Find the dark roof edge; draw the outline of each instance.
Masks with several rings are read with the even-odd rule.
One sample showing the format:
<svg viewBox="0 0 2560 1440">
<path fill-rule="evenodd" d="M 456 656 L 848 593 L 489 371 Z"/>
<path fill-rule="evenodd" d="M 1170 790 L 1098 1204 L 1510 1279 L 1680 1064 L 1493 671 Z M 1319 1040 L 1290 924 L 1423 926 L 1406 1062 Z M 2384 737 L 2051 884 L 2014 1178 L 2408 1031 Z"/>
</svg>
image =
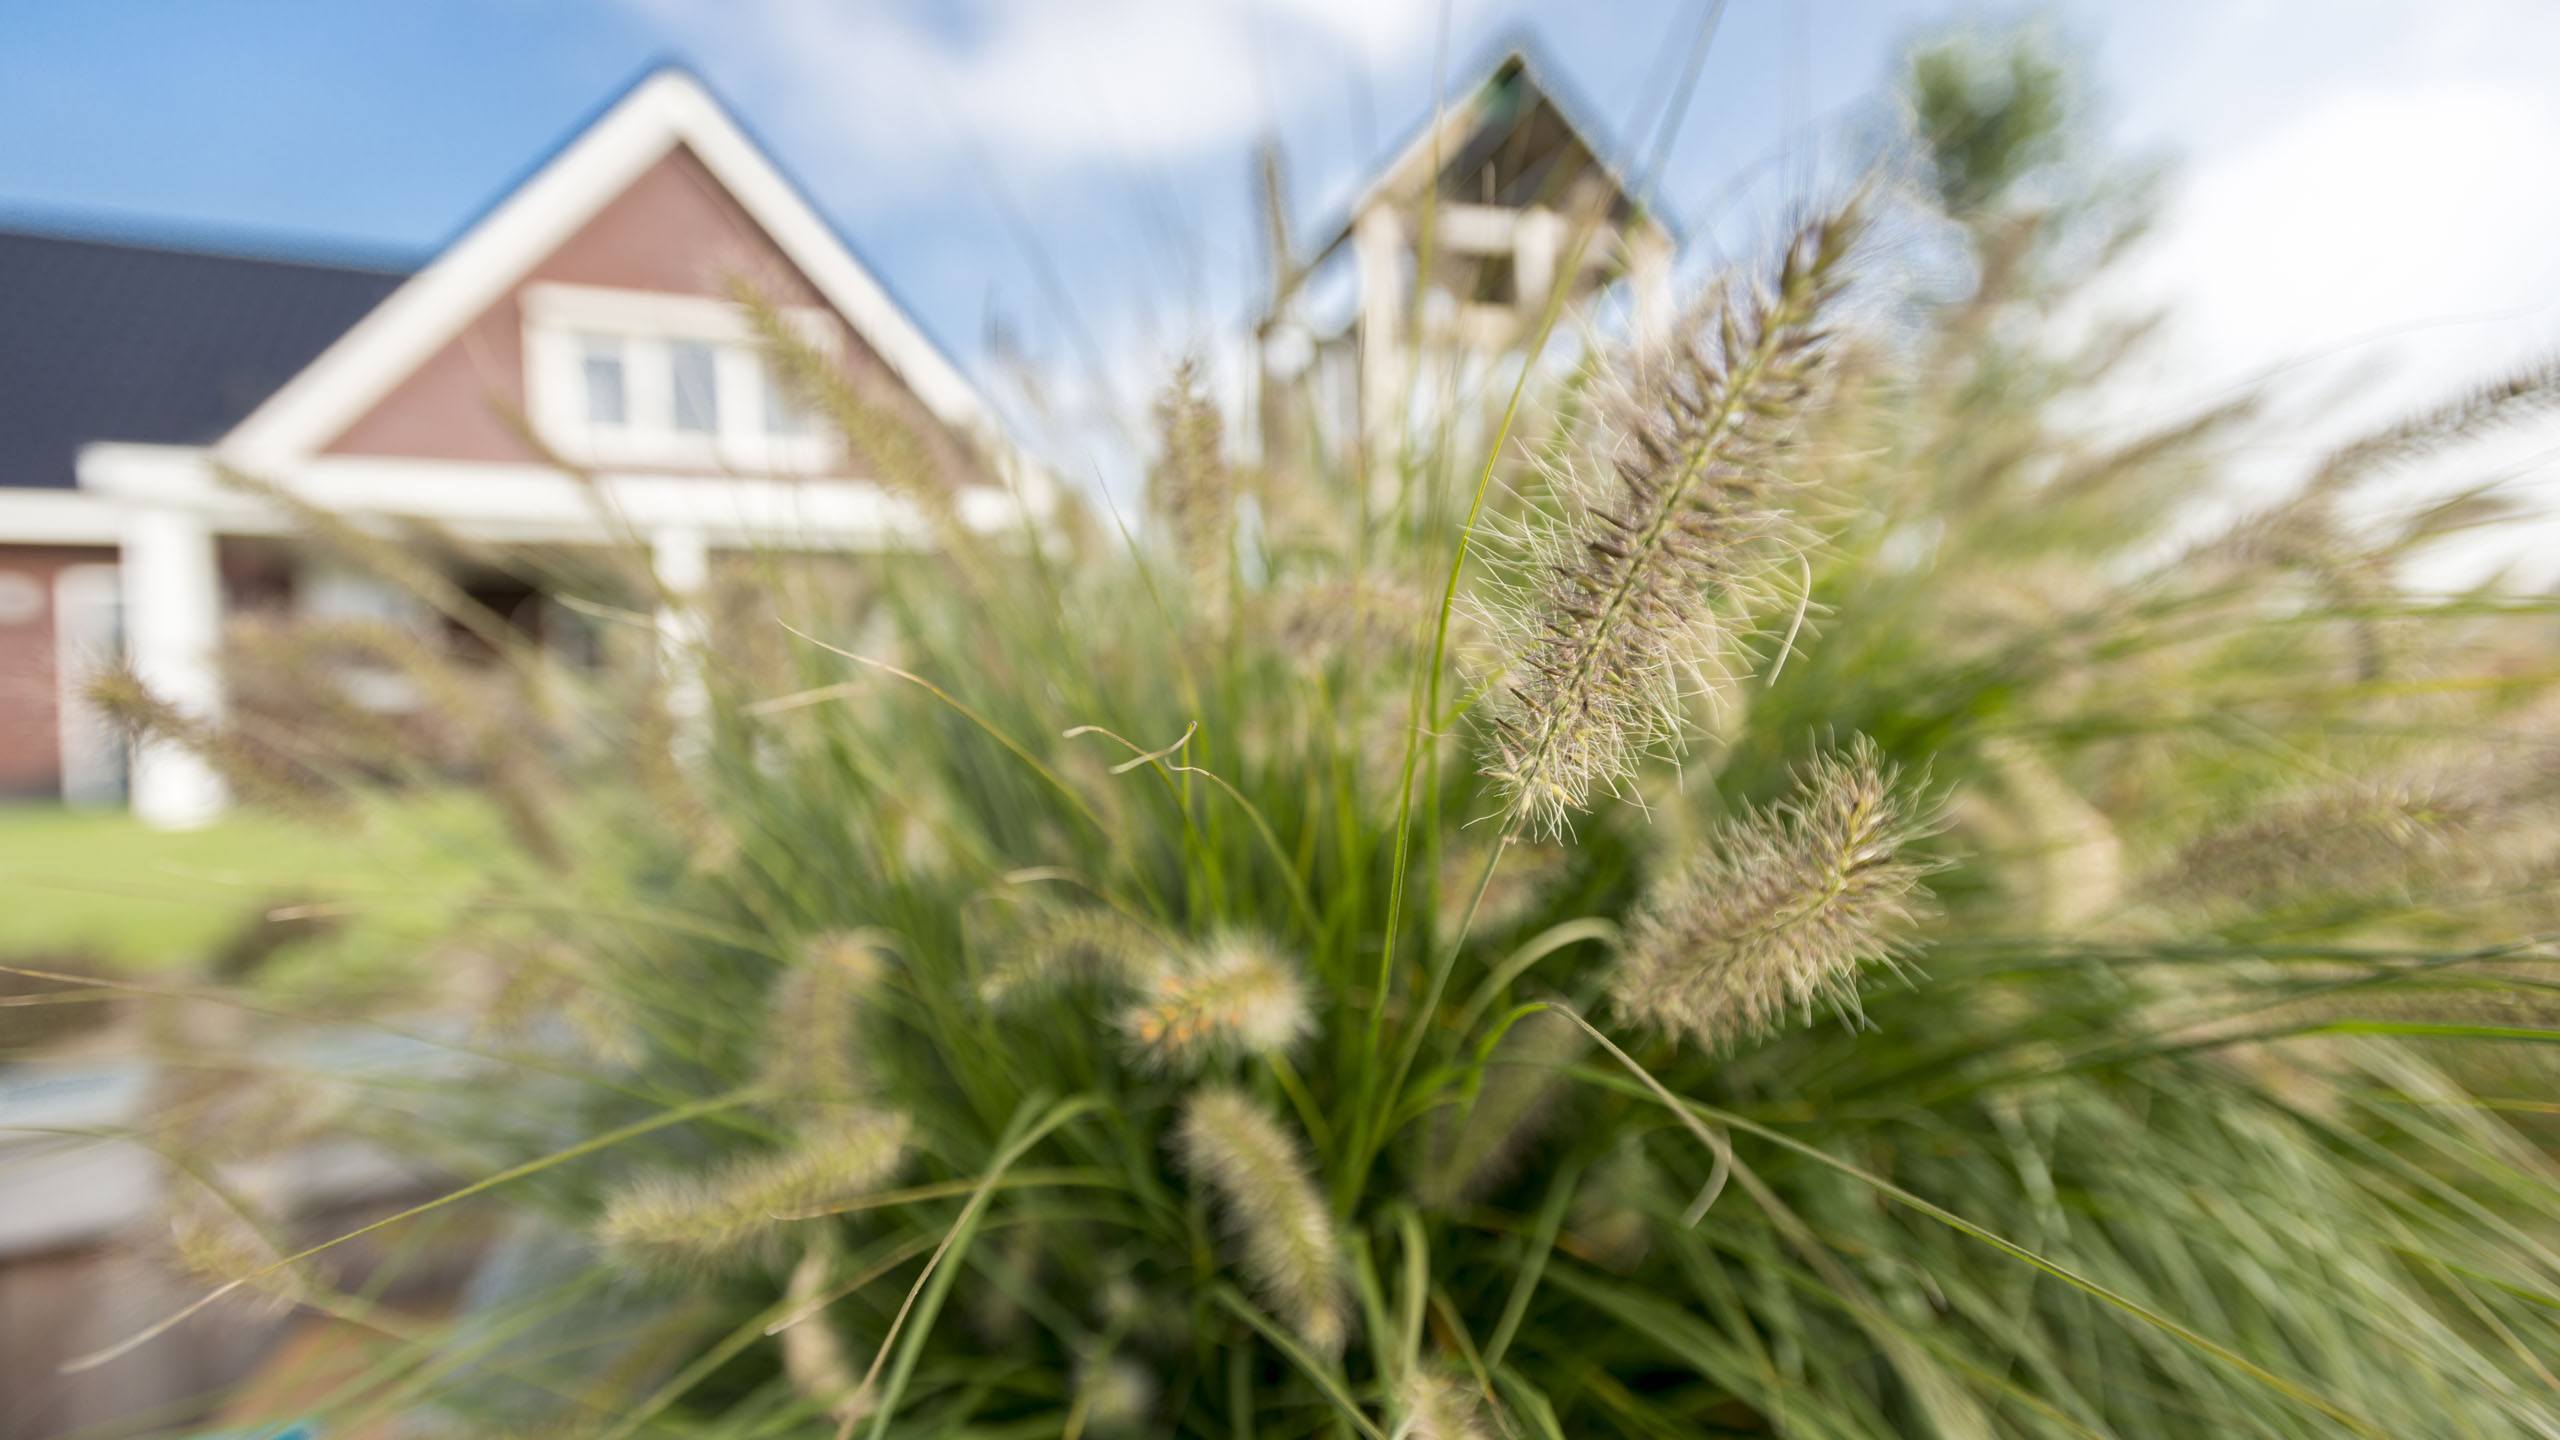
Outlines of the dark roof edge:
<svg viewBox="0 0 2560 1440">
<path fill-rule="evenodd" d="M 0 236 L 238 262 L 386 276 L 410 276 L 432 257 L 430 253 L 314 235 L 299 235 L 121 212 L 71 210 L 0 202 Z"/>
<path fill-rule="evenodd" d="M 907 301 L 769 142 L 700 70 L 672 55 L 662 54 L 649 60 L 598 104 L 592 105 L 527 163 L 520 165 L 477 207 L 433 245 L 421 251 L 371 250 L 318 238 L 268 234 L 144 216 L 82 215 L 0 203 L 0 234 L 305 269 L 320 269 L 406 278 L 425 269 L 516 196 L 538 174 L 642 86 L 661 74 L 679 73 L 706 92 L 846 253 L 850 254 L 902 316 L 973 392 L 980 384 L 935 323 Z M 993 405 L 981 399 L 994 423 Z"/>
</svg>

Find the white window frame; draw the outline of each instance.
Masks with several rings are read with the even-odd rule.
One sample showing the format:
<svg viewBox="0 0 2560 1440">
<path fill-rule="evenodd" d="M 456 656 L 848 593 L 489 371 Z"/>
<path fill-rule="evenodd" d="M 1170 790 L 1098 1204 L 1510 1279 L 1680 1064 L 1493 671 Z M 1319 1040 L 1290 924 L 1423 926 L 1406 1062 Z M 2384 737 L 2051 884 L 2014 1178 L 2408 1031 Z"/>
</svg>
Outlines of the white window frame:
<svg viewBox="0 0 2560 1440">
<path fill-rule="evenodd" d="M 768 371 L 759 339 L 742 306 L 713 298 L 550 282 L 528 286 L 522 298 L 528 415 L 539 437 L 564 459 L 580 464 L 724 469 L 759 474 L 832 474 L 843 458 L 841 440 L 820 423 L 793 434 L 775 434 L 765 428 Z M 680 341 L 713 346 L 717 430 L 708 433 L 677 430 L 674 423 L 671 346 Z M 583 359 L 590 336 L 617 339 L 622 350 L 625 422 L 618 427 L 589 421 Z M 838 350 L 836 326 L 827 310 L 794 306 L 781 314 L 810 343 L 831 355 Z"/>
</svg>

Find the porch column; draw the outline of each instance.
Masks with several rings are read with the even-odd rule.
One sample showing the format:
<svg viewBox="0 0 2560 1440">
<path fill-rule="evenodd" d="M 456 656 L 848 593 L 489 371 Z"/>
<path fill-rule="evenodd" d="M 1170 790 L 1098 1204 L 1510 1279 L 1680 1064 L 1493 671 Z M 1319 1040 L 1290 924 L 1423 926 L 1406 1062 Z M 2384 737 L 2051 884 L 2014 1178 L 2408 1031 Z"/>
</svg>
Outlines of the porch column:
<svg viewBox="0 0 2560 1440">
<path fill-rule="evenodd" d="M 214 536 L 204 516 L 182 509 L 150 506 L 129 511 L 123 520 L 120 570 L 127 657 L 136 676 L 152 694 L 184 714 L 208 722 L 219 721 L 223 700 L 216 656 L 222 604 Z M 130 782 L 132 810 L 150 826 L 172 829 L 192 828 L 209 822 L 226 804 L 226 789 L 219 775 L 196 753 L 165 739 L 143 739 L 135 745 Z"/>
<path fill-rule="evenodd" d="M 1567 236 L 1567 224 L 1562 214 L 1543 206 L 1530 206 L 1516 219 L 1513 246 L 1516 309 L 1525 334 L 1533 333 L 1549 299 L 1551 287 L 1560 282 L 1570 286 L 1576 277 L 1558 277 L 1558 267 Z"/>
<path fill-rule="evenodd" d="M 710 571 L 709 547 L 702 531 L 690 526 L 664 526 L 651 533 L 651 563 L 663 592 L 656 613 L 662 663 L 667 675 L 669 708 L 681 734 L 699 741 L 699 729 L 709 713 L 709 699 L 702 666 L 703 624 L 697 602 L 708 584 Z"/>
<path fill-rule="evenodd" d="M 1401 478 L 1398 465 L 1405 422 L 1407 356 L 1402 321 L 1407 302 L 1402 225 L 1393 211 L 1381 203 L 1360 216 L 1355 223 L 1352 240 L 1360 290 L 1360 317 L 1361 425 L 1374 503 L 1384 510 L 1393 504 Z"/>
<path fill-rule="evenodd" d="M 1629 245 L 1629 262 L 1639 340 L 1649 348 L 1667 342 L 1678 320 L 1672 282 L 1675 253 L 1669 236 L 1654 226 L 1640 222 Z"/>
</svg>

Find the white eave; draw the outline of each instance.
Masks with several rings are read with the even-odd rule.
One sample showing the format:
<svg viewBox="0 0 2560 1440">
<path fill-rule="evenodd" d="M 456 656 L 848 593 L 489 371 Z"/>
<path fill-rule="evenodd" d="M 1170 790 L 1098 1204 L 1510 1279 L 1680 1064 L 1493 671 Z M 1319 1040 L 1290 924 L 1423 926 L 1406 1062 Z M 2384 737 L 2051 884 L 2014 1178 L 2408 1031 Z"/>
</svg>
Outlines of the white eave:
<svg viewBox="0 0 2560 1440">
<path fill-rule="evenodd" d="M 605 471 L 578 477 L 546 465 L 379 457 L 320 456 L 263 477 L 305 504 L 350 517 L 409 517 L 429 521 L 459 537 L 489 543 L 614 544 L 670 528 L 694 531 L 721 548 L 856 550 L 919 540 L 929 532 L 912 505 L 855 476 L 792 479 Z M 205 448 L 93 443 L 78 456 L 79 483 L 110 521 L 124 508 L 182 510 L 204 516 L 218 534 L 294 535 L 304 528 L 295 513 L 223 478 L 224 457 Z M 970 487 L 959 496 L 961 519 L 981 532 L 1009 529 L 1040 508 L 1005 488 Z"/>
<path fill-rule="evenodd" d="M 94 494 L 72 489 L 0 489 L 0 545 L 114 545 L 119 542 L 121 521 L 117 507 Z"/>
</svg>

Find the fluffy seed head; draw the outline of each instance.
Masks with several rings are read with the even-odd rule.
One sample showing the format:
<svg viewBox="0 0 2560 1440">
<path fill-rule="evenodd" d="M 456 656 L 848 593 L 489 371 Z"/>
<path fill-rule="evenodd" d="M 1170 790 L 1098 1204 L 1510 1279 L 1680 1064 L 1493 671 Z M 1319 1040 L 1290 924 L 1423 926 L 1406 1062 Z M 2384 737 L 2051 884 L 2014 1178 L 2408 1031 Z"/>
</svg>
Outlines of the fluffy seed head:
<svg viewBox="0 0 2560 1440">
<path fill-rule="evenodd" d="M 1255 1101 L 1231 1087 L 1213 1086 L 1196 1091 L 1186 1104 L 1175 1135 L 1185 1168 L 1213 1191 L 1228 1227 L 1241 1244 L 1245 1268 L 1263 1299 L 1312 1349 L 1328 1354 L 1338 1351 L 1347 1337 L 1348 1320 L 1342 1285 L 1341 1260 L 1331 1215 L 1311 1178 L 1299 1145 Z"/>
<path fill-rule="evenodd" d="M 1748 811 L 1724 825 L 1688 869 L 1653 887 L 1636 919 L 1610 988 L 1619 1015 L 1719 1051 L 1778 1029 L 1791 1015 L 1808 1020 L 1818 1003 L 1855 1016 L 1859 973 L 1868 964 L 1892 964 L 1910 945 L 1910 932 L 1928 900 L 1923 881 L 1933 866 L 1905 851 L 1934 828 L 1934 820 L 1897 789 L 1898 776 L 1863 737 L 1845 753 L 1816 760 L 1800 771 L 1792 798 L 1767 811 Z"/>
<path fill-rule="evenodd" d="M 1512 831 L 1556 834 L 1600 792 L 1622 787 L 1643 755 L 1678 746 L 1685 698 L 1737 665 L 1745 630 L 1783 560 L 1801 544 L 1790 504 L 1797 483 L 1783 471 L 1829 357 L 1820 318 L 1843 285 L 1844 259 L 1857 228 L 1853 209 L 1803 228 L 1787 249 L 1772 292 L 1723 287 L 1672 353 L 1639 369 L 1624 435 L 1604 479 L 1559 476 L 1560 505 L 1516 539 L 1517 560 L 1486 606 L 1506 672 L 1489 696 L 1490 753 L 1483 767 L 1504 797 Z"/>
<path fill-rule="evenodd" d="M 2478 837 L 2499 816 L 2494 794 L 2479 783 L 2448 775 L 2410 775 L 2377 779 L 2358 779 L 2282 799 L 2199 837 L 2185 846 L 2162 881 L 2165 892 L 2187 899 L 2235 898 L 2262 905 L 2343 892 L 2397 892 L 2414 888 L 2464 860 L 2464 842 Z"/>
<path fill-rule="evenodd" d="M 1351 578 L 1292 583 L 1269 594 L 1267 620 L 1278 649 L 1303 668 L 1314 672 L 1338 661 L 1372 665 L 1379 655 L 1410 644 L 1424 630 L 1436 611 L 1437 598 L 1394 576 L 1360 575 Z"/>
<path fill-rule="evenodd" d="M 582 1046 L 599 1061 L 612 1067 L 632 1067 L 641 1064 L 647 1055 L 642 1029 L 636 1020 L 630 1002 L 615 993 L 587 987 L 573 988 L 561 1002 L 561 1017 Z"/>
<path fill-rule="evenodd" d="M 1083 1412 L 1085 1433 L 1103 1436 L 1124 1435 L 1142 1430 L 1157 1400 L 1156 1378 L 1142 1365 L 1127 1357 L 1117 1355 L 1084 1363 L 1077 1374 L 1077 1403 Z"/>
<path fill-rule="evenodd" d="M 917 509 L 940 540 L 969 555 L 972 532 L 961 521 L 953 497 L 957 490 L 945 456 L 938 455 L 915 423 L 853 381 L 836 359 L 801 331 L 762 288 L 743 281 L 732 286 L 732 297 L 744 310 L 785 393 L 830 424 L 880 481 Z"/>
<path fill-rule="evenodd" d="M 169 1205 L 169 1255 L 180 1270 L 210 1284 L 240 1284 L 261 1310 L 287 1308 L 307 1298 L 312 1278 L 300 1266 L 275 1267 L 282 1256 L 273 1241 L 244 1213 L 196 1186 L 181 1186 L 172 1194 Z"/>
<path fill-rule="evenodd" d="M 1156 408 L 1161 453 L 1150 475 L 1150 499 L 1167 524 L 1178 555 L 1203 604 L 1213 604 L 1221 597 L 1231 568 L 1234 543 L 1235 487 L 1222 455 L 1222 423 L 1216 407 L 1205 392 L 1196 360 L 1182 362 Z"/>
<path fill-rule="evenodd" d="M 1165 944 L 1149 930 L 1112 910 L 1093 908 L 1041 909 L 1021 915 L 985 944 L 998 956 L 978 985 L 981 1001 L 999 1010 L 1069 985 L 1126 981 L 1161 964 Z"/>
<path fill-rule="evenodd" d="M 2545 355 L 2484 385 L 2472 387 L 2431 408 L 2413 413 L 2330 454 L 2313 473 L 2310 488 L 2323 493 L 2418 460 L 2560 407 L 2560 355 Z"/>
<path fill-rule="evenodd" d="M 844 1119 L 789 1149 L 746 1158 L 710 1176 L 652 1177 L 635 1183 L 609 1200 L 595 1233 L 607 1250 L 642 1263 L 682 1269 L 718 1269 L 768 1259 L 791 1215 L 862 1193 L 892 1175 L 902 1160 L 910 1122 L 901 1114 L 875 1112 Z"/>
<path fill-rule="evenodd" d="M 1307 1034 L 1313 1023 L 1298 970 L 1265 939 L 1230 933 L 1193 952 L 1182 955 L 1138 981 L 1136 998 L 1121 1012 L 1118 1024 L 1134 1055 L 1161 1070 L 1189 1073 L 1232 1056 L 1262 1056 L 1283 1052 Z"/>
<path fill-rule="evenodd" d="M 1489 1440 L 1489 1432 L 1479 1420 L 1477 1397 L 1449 1376 L 1436 1370 L 1417 1366 L 1399 1387 L 1397 1401 L 1400 1418 L 1394 1440 Z"/>
<path fill-rule="evenodd" d="M 1444 856 L 1438 879 L 1439 911 L 1436 919 L 1442 934 L 1456 935 L 1463 927 L 1477 937 L 1499 937 L 1532 917 L 1569 877 L 1571 853 L 1564 846 L 1496 837 L 1490 845 L 1506 847 L 1499 863 L 1491 871 L 1479 902 L 1475 894 L 1479 879 L 1485 879 L 1490 855 L 1487 846 L 1452 846 Z M 1465 924 L 1471 906 L 1474 912 L 1472 927 Z"/>
<path fill-rule="evenodd" d="M 1618 1274 L 1630 1273 L 1645 1260 L 1651 1246 L 1652 1226 L 1646 1202 L 1661 1190 L 1661 1178 L 1637 1137 L 1630 1137 L 1596 1163 L 1577 1189 L 1568 1212 L 1568 1230 L 1583 1252 L 1602 1268 Z"/>
<path fill-rule="evenodd" d="M 786 1289 L 786 1303 L 797 1321 L 782 1329 L 777 1338 L 786 1377 L 795 1391 L 848 1431 L 873 1408 L 873 1392 L 863 1387 L 834 1325 L 821 1307 L 836 1275 L 835 1253 L 832 1244 L 812 1244 L 792 1270 Z"/>
<path fill-rule="evenodd" d="M 82 699 L 132 739 L 161 742 L 189 752 L 223 777 L 237 792 L 286 806 L 334 803 L 335 798 L 312 770 L 300 765 L 276 746 L 253 743 L 237 731 L 185 710 L 157 694 L 132 670 L 119 666 L 97 672 L 82 688 Z"/>
<path fill-rule="evenodd" d="M 863 1090 L 857 1033 L 864 999 L 879 981 L 883 967 L 878 952 L 860 935 L 833 931 L 807 943 L 797 964 L 775 981 L 768 1000 L 764 1081 L 778 1101 L 791 1105 L 839 1103 Z"/>
</svg>

